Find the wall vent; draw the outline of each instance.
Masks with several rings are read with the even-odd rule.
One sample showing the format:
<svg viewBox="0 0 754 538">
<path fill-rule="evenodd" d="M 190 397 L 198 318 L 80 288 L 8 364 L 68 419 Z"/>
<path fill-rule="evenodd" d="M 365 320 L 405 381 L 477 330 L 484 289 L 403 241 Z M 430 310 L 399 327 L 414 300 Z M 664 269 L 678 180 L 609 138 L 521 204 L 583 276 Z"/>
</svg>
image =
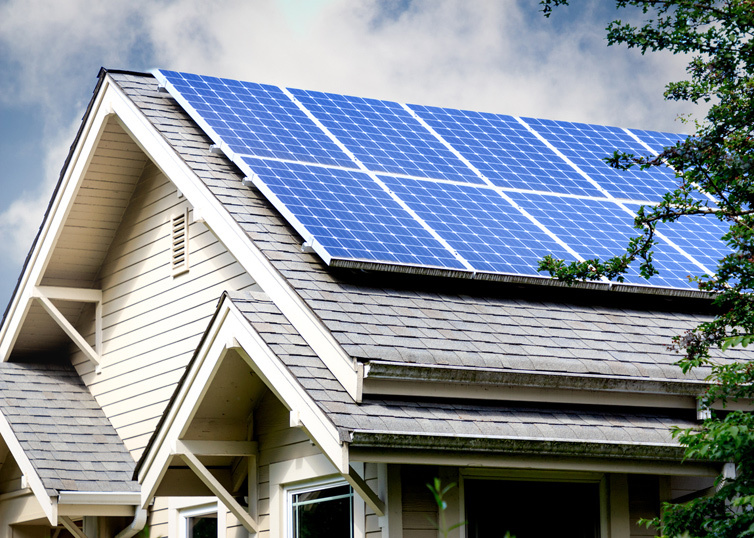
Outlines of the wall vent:
<svg viewBox="0 0 754 538">
<path fill-rule="evenodd" d="M 187 272 L 189 269 L 188 232 L 188 208 L 186 208 L 183 213 L 173 216 L 171 221 L 172 239 L 172 247 L 171 251 L 172 259 L 172 273 L 174 277 Z"/>
</svg>

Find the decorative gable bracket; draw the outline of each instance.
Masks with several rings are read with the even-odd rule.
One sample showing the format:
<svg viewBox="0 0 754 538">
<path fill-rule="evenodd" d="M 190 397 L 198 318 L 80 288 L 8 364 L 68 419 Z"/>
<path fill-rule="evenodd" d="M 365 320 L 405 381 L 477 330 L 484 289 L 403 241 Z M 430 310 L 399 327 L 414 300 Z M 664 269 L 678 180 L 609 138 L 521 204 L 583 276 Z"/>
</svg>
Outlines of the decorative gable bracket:
<svg viewBox="0 0 754 538">
<path fill-rule="evenodd" d="M 32 290 L 32 298 L 38 301 L 45 310 L 95 366 L 96 374 L 102 373 L 100 365 L 102 349 L 102 291 L 95 289 L 37 286 Z M 63 315 L 53 304 L 51 300 L 60 300 L 95 304 L 95 344 L 93 348 L 79 332 Z"/>
</svg>

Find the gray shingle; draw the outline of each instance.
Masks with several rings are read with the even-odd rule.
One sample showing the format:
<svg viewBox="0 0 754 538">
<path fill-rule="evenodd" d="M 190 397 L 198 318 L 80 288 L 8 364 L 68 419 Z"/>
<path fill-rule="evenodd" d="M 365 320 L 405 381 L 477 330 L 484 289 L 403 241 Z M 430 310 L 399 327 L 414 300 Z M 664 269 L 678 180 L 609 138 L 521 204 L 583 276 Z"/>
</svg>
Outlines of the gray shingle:
<svg viewBox="0 0 754 538">
<path fill-rule="evenodd" d="M 138 491 L 138 485 L 130 479 L 135 463 L 102 411 L 73 368 L 69 366 L 7 363 L 0 363 L 0 409 L 50 494 L 64 490 L 77 491 Z M 104 457 L 118 465 L 118 475 L 93 470 L 91 462 Z"/>
</svg>

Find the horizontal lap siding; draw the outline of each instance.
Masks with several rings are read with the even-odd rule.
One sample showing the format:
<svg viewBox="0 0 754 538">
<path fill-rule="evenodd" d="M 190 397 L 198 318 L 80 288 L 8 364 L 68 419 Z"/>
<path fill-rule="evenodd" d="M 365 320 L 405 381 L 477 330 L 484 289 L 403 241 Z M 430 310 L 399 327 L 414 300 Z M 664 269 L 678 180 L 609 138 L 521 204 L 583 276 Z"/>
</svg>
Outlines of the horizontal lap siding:
<svg viewBox="0 0 754 538">
<path fill-rule="evenodd" d="M 189 224 L 189 272 L 176 277 L 171 274 L 171 217 L 188 207 L 185 198 L 180 197 L 174 185 L 153 165 L 149 163 L 138 183 L 101 270 L 99 278 L 103 293 L 103 354 L 101 374 L 95 374 L 93 366 L 80 352 L 74 352 L 74 362 L 100 404 L 136 460 L 149 439 L 215 310 L 223 290 L 236 291 L 253 287 L 255 283 L 211 232 L 202 223 Z M 79 327 L 89 342 L 94 344 L 94 323 L 90 311 Z"/>
<path fill-rule="evenodd" d="M 433 479 L 439 475 L 437 467 L 428 466 L 403 466 L 401 470 L 403 538 L 437 538 L 438 532 L 432 522 L 436 522 L 438 517 L 437 508 L 431 493 L 425 484 L 433 484 Z"/>
<path fill-rule="evenodd" d="M 254 430 L 259 449 L 258 472 L 258 523 L 259 527 L 258 538 L 271 538 L 270 531 L 270 485 L 269 478 L 270 464 L 276 463 L 321 453 L 302 430 L 290 427 L 290 416 L 288 411 L 272 393 L 268 392 L 262 400 L 254 413 Z"/>
</svg>

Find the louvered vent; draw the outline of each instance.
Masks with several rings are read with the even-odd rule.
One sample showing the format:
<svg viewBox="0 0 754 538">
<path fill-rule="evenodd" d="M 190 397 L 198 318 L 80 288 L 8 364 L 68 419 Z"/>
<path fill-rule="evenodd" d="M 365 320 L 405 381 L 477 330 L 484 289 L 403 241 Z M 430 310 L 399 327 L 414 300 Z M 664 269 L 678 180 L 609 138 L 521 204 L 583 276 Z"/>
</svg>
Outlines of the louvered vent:
<svg viewBox="0 0 754 538">
<path fill-rule="evenodd" d="M 188 208 L 181 214 L 173 216 L 172 221 L 172 275 L 176 276 L 189 271 L 188 258 L 189 254 L 188 249 Z"/>
</svg>

